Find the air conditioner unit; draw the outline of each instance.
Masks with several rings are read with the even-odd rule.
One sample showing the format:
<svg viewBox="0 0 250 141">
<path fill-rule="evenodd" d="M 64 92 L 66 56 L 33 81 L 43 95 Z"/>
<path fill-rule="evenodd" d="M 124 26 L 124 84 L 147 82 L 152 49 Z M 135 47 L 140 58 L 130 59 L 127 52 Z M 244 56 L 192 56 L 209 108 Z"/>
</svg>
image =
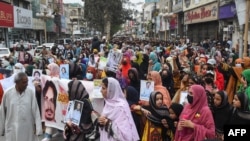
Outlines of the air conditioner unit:
<svg viewBox="0 0 250 141">
<path fill-rule="evenodd" d="M 234 30 L 234 25 L 228 25 L 228 31 L 229 31 L 233 32 Z"/>
</svg>

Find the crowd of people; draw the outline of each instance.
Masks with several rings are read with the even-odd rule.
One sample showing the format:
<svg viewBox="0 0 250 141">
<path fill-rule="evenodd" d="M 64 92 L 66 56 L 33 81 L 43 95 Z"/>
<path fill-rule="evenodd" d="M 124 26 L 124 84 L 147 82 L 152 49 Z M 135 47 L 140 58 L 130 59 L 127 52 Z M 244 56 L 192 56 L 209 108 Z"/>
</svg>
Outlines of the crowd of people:
<svg viewBox="0 0 250 141">
<path fill-rule="evenodd" d="M 78 40 L 73 44 L 66 44 L 63 49 L 56 46 L 49 51 L 44 47 L 40 54 L 40 58 L 34 56 L 21 48 L 13 51 L 11 56 L 6 57 L 10 64 L 4 68 L 11 70 L 15 76 L 15 86 L 7 91 L 0 90 L 0 100 L 1 106 L 0 113 L 0 135 L 4 135 L 7 141 L 35 141 L 35 135 L 45 134 L 43 141 L 50 141 L 54 136 L 62 135 L 67 141 L 78 141 L 89 140 L 89 133 L 95 131 L 99 133 L 99 141 L 150 141 L 154 140 L 161 141 L 203 141 L 211 139 L 218 140 L 224 140 L 224 125 L 250 124 L 250 57 L 238 58 L 238 47 L 233 47 L 229 39 L 222 41 L 214 41 L 205 40 L 201 43 L 195 44 L 184 38 L 174 41 L 144 40 L 135 39 L 131 40 L 116 38 L 108 42 L 104 37 L 101 41 L 95 36 L 92 41 L 84 42 Z M 52 89 L 47 87 L 41 88 L 40 84 L 35 82 L 35 95 L 27 86 L 27 77 L 32 75 L 32 69 L 40 69 L 44 75 L 60 78 L 60 64 L 69 64 L 69 99 L 83 101 L 82 114 L 77 113 L 80 118 L 80 124 L 75 127 L 71 120 L 67 121 L 64 131 L 58 131 L 52 136 L 52 128 L 41 124 L 41 95 Z M 81 80 L 92 81 L 96 79 L 102 79 L 101 92 L 105 102 L 98 105 L 104 107 L 97 119 L 97 124 L 94 124 L 92 113 L 94 110 L 85 87 L 80 82 Z M 121 59 L 112 59 L 118 66 L 114 69 L 108 69 L 100 63 L 101 57 L 108 59 L 118 56 L 110 56 L 111 52 L 117 52 L 122 54 Z M 152 81 L 154 85 L 153 93 L 145 94 Z M 141 80 L 147 80 L 148 87 L 141 89 Z M 149 100 L 140 100 L 140 94 L 149 95 Z M 55 99 L 45 95 L 47 102 L 53 104 Z M 45 116 L 50 120 L 55 119 L 50 115 Z M 92 125 L 99 128 L 88 128 Z M 66 68 L 62 68 L 62 72 L 66 72 Z M 43 132 L 39 129 L 44 126 Z M 81 105 L 77 105 L 80 110 Z"/>
</svg>

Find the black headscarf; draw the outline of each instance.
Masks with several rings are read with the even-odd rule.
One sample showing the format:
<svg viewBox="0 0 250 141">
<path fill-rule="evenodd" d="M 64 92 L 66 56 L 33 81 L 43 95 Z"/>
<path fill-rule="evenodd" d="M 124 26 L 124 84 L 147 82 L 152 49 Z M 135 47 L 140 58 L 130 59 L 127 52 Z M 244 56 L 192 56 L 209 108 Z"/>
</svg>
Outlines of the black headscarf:
<svg viewBox="0 0 250 141">
<path fill-rule="evenodd" d="M 69 100 L 78 100 L 83 102 L 84 103 L 82 113 L 83 116 L 81 116 L 80 124 L 80 128 L 83 122 L 83 124 L 88 124 L 92 122 L 91 119 L 91 115 L 92 109 L 93 111 L 92 105 L 89 99 L 89 95 L 87 91 L 86 90 L 85 86 L 83 85 L 81 81 L 77 80 L 73 80 L 68 83 L 69 92 L 68 90 L 69 98 Z"/>
<path fill-rule="evenodd" d="M 137 104 L 139 100 L 139 94 L 135 88 L 131 86 L 128 86 L 126 89 L 126 94 L 127 94 L 126 98 L 130 107 L 132 105 L 134 104 Z"/>
<path fill-rule="evenodd" d="M 157 125 L 162 125 L 161 122 L 162 119 L 166 119 L 169 126 L 170 127 L 174 126 L 173 125 L 173 122 L 169 115 L 170 115 L 169 113 L 169 109 L 164 105 L 160 107 L 157 107 L 156 104 L 156 96 L 159 94 L 161 94 L 163 98 L 163 95 L 160 93 L 161 92 L 155 91 L 150 94 L 149 104 L 150 106 L 149 111 L 152 113 L 146 117 L 152 122 Z"/>
<path fill-rule="evenodd" d="M 148 72 L 148 67 L 149 63 L 148 65 L 149 60 L 149 56 L 147 54 L 143 54 L 143 62 L 140 64 L 139 69 L 140 69 L 139 74 L 140 79 L 145 80 L 146 80 L 146 75 Z"/>
<path fill-rule="evenodd" d="M 222 132 L 223 130 L 224 125 L 229 123 L 230 121 L 230 117 L 231 119 L 233 107 L 229 104 L 228 99 L 228 98 L 227 94 L 223 91 L 219 91 L 215 93 L 219 95 L 220 95 L 221 99 L 221 104 L 218 106 L 213 106 L 213 116 L 215 124 L 216 130 L 218 132 Z"/>
<path fill-rule="evenodd" d="M 134 68 L 132 68 L 128 70 L 128 75 L 130 82 L 130 84 L 129 85 L 133 87 L 137 90 L 138 93 L 140 93 L 140 81 L 137 70 Z M 132 79 L 129 75 L 129 73 L 134 73 L 132 74 L 134 75 Z"/>
</svg>

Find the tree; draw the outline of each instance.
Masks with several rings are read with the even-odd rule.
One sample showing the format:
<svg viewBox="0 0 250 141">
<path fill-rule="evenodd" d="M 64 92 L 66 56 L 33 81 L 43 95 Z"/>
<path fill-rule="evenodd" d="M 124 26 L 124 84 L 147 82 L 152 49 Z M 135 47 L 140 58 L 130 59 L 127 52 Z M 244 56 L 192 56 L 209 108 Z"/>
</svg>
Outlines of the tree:
<svg viewBox="0 0 250 141">
<path fill-rule="evenodd" d="M 84 9 L 84 17 L 88 23 L 88 27 L 94 28 L 99 31 L 103 34 L 107 36 L 107 40 L 109 40 L 111 35 L 112 35 L 119 30 L 120 25 L 126 21 L 127 19 L 131 18 L 131 10 L 127 9 L 124 8 L 124 5 L 129 2 L 127 1 L 129 0 L 85 0 Z"/>
</svg>

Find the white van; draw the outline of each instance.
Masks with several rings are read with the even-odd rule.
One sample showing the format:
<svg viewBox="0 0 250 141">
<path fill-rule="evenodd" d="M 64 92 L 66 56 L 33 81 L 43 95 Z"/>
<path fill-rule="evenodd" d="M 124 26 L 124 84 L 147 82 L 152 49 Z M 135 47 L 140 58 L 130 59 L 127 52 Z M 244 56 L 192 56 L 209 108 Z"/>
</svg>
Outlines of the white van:
<svg viewBox="0 0 250 141">
<path fill-rule="evenodd" d="M 69 38 L 64 38 L 62 39 L 58 39 L 54 42 L 58 45 L 60 45 L 71 44 L 72 42 L 73 41 Z"/>
</svg>

